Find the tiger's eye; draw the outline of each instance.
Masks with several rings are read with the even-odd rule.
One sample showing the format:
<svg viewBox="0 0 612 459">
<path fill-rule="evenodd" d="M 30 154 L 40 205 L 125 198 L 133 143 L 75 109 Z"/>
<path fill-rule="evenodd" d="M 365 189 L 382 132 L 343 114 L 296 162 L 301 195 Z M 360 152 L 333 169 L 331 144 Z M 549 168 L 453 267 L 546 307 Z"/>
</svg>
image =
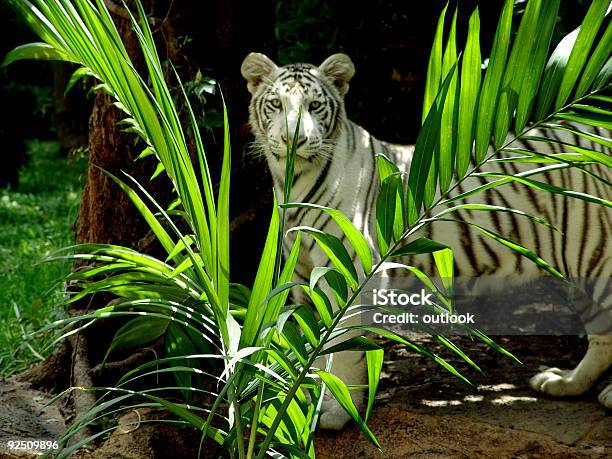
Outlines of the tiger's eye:
<svg viewBox="0 0 612 459">
<path fill-rule="evenodd" d="M 276 98 L 274 99 L 272 99 L 271 102 L 272 106 L 276 108 L 280 108 L 282 105 L 282 103 L 280 99 Z"/>
<path fill-rule="evenodd" d="M 311 110 L 315 110 L 321 107 L 321 102 L 317 101 L 312 101 L 310 104 L 310 108 Z"/>
</svg>

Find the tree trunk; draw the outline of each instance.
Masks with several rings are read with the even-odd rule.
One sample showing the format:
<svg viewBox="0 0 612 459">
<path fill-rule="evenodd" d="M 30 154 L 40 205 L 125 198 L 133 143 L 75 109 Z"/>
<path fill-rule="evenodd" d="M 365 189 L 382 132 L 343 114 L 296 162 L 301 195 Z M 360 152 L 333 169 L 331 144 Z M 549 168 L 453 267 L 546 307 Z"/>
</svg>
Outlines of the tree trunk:
<svg viewBox="0 0 612 459">
<path fill-rule="evenodd" d="M 262 51 L 274 56 L 274 1 L 247 2 L 220 0 L 192 3 L 183 1 L 165 2 L 170 9 L 165 9 L 163 5 L 155 4 L 155 15 L 163 20 L 154 19 L 154 28 L 161 32 L 157 37 L 160 49 L 181 71 L 191 73 L 183 76 L 185 81 L 199 68 L 208 69 L 220 84 L 228 108 L 232 139 L 233 165 L 232 190 L 232 215 L 235 219 L 232 237 L 233 265 L 241 267 L 233 280 L 247 283 L 251 281 L 265 236 L 261 228 L 266 227 L 271 209 L 271 182 L 266 164 L 260 160 L 254 160 L 244 149 L 250 138 L 248 126 L 248 111 L 249 95 L 240 73 L 241 60 L 251 51 Z M 78 226 L 78 242 L 113 243 L 147 249 L 146 226 L 123 192 L 95 166 L 117 174 L 122 170 L 129 172 L 151 191 L 156 198 L 168 198 L 170 188 L 162 176 L 149 185 L 148 178 L 152 172 L 152 161 L 132 162 L 140 152 L 132 146 L 134 136 L 122 134 L 115 124 L 122 118 L 120 112 L 113 107 L 109 96 L 99 92 L 95 99 L 90 125 L 89 145 L 90 163 L 87 182 L 81 203 Z M 137 43 L 127 21 L 120 17 L 117 22 L 131 58 L 138 56 Z M 192 43 L 183 49 L 178 45 L 176 38 L 184 35 L 193 37 Z M 209 161 L 214 168 L 221 146 L 209 149 Z M 218 170 L 213 172 L 213 177 L 218 177 Z"/>
<path fill-rule="evenodd" d="M 163 188 L 159 185 L 163 178 L 158 179 L 150 184 L 149 179 L 157 165 L 150 159 L 134 162 L 144 147 L 134 134 L 125 134 L 117 123 L 125 118 L 125 114 L 111 104 L 115 101 L 100 89 L 95 95 L 92 112 L 89 123 L 89 139 L 88 143 L 89 161 L 86 184 L 82 195 L 78 218 L 77 243 L 104 243 L 121 245 L 136 248 L 138 241 L 147 234 L 146 224 L 125 193 L 101 169 L 105 170 L 121 178 L 123 170 L 149 189 L 153 186 L 153 195 L 162 200 L 169 195 L 169 191 L 159 196 Z M 142 66 L 137 39 L 130 26 L 129 20 L 121 16 L 113 15 L 119 31 L 129 55 L 139 70 Z"/>
<path fill-rule="evenodd" d="M 86 184 L 84 188 L 79 211 L 77 243 L 105 243 L 123 245 L 136 248 L 139 240 L 147 234 L 146 224 L 129 199 L 119 186 L 108 177 L 101 168 L 121 178 L 122 170 L 133 176 L 142 184 L 149 188 L 148 178 L 153 173 L 155 164 L 149 160 L 133 162 L 140 152 L 134 145 L 135 135 L 121 132 L 116 123 L 126 116 L 112 105 L 113 101 L 105 92 L 98 91 L 95 96 L 92 114 L 90 119 L 89 148 L 89 163 Z M 161 197 L 156 192 L 155 197 Z"/>
</svg>

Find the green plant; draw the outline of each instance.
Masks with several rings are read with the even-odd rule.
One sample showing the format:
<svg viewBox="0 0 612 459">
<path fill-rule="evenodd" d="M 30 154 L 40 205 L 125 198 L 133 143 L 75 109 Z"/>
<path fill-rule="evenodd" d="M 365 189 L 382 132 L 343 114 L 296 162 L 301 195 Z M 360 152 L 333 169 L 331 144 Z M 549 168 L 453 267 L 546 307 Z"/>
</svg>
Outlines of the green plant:
<svg viewBox="0 0 612 459">
<path fill-rule="evenodd" d="M 513 1 L 505 1 L 488 68 L 481 83 L 478 11 L 472 14 L 467 44 L 462 56 L 456 50 L 454 26 L 443 48 L 444 9 L 430 59 L 422 125 L 406 187 L 395 165 L 379 156 L 381 188 L 376 210 L 378 247 L 376 255 L 347 217 L 332 209 L 288 201 L 295 146 L 288 153 L 284 202 L 273 209 L 264 250 L 252 289 L 229 283 L 229 138 L 226 115 L 223 160 L 219 189 L 216 197 L 195 118 L 185 97 L 197 151 L 197 167 L 193 166 L 187 146 L 186 133 L 166 83 L 143 8 L 137 3 L 139 20 L 131 18 L 148 68 L 147 78 L 141 77 L 132 66 L 104 2 L 83 0 L 10 0 L 45 43 L 25 45 L 8 54 L 5 63 L 24 58 L 64 59 L 83 66 L 78 72 L 95 77 L 126 114 L 125 123 L 147 143 L 142 156 L 155 155 L 164 168 L 179 198 L 165 210 L 132 177 L 111 177 L 132 199 L 167 252 L 166 259 L 156 259 L 123 247 L 99 244 L 81 245 L 59 252 L 53 259 L 87 260 L 91 267 L 68 275 L 80 289 L 67 302 L 101 291 L 114 293 L 120 300 L 88 313 L 57 322 L 68 336 L 105 317 L 135 316 L 116 333 L 109 351 L 139 345 L 163 335 L 170 354 L 127 372 L 113 388 L 107 388 L 90 411 L 75 421 L 62 440 L 64 444 L 81 429 L 105 415 L 143 406 L 163 407 L 177 417 L 166 421 L 195 427 L 206 437 L 223 446 L 231 456 L 260 458 L 273 453 L 294 457 L 314 457 L 313 435 L 324 390 L 329 390 L 376 446 L 381 447 L 365 423 L 371 412 L 384 351 L 370 339 L 351 335 L 353 331 L 374 332 L 433 358 L 456 376 L 465 379 L 449 362 L 395 333 L 374 327 L 349 325 L 344 318 L 360 309 L 354 304 L 367 281 L 384 269 L 400 269 L 416 275 L 436 291 L 436 311 L 453 313 L 452 284 L 445 282 L 439 289 L 427 275 L 412 266 L 387 261 L 401 255 L 433 255 L 441 278 L 453 277 L 452 250 L 414 234 L 427 225 L 446 220 L 460 204 L 431 217 L 434 207 L 456 201 L 447 193 L 465 178 L 481 173 L 477 171 L 505 147 L 508 131 L 513 122 L 517 136 L 524 136 L 527 124 L 563 128 L 550 122 L 559 118 L 609 125 L 609 110 L 593 106 L 611 99 L 602 93 L 609 85 L 612 63 L 609 57 L 610 23 L 600 39 L 595 40 L 609 2 L 594 0 L 579 31 L 560 43 L 545 67 L 558 0 L 532 0 L 528 4 L 510 52 L 510 35 Z M 317 357 L 346 349 L 366 351 L 368 367 L 368 401 L 364 420 L 356 410 L 345 383 L 325 369 L 313 367 Z M 359 261 L 356 267 L 342 241 L 313 227 L 290 228 L 298 234 L 284 264 L 280 255 L 285 208 L 297 206 L 328 213 L 341 229 Z M 308 286 L 291 281 L 303 234 L 310 235 L 329 257 L 333 266 L 313 269 Z M 575 167 L 593 176 L 585 166 L 596 162 L 610 167 L 610 158 L 593 150 L 583 149 L 569 155 L 554 156 L 531 152 L 515 152 L 524 161 L 545 156 L 549 169 Z M 608 200 L 537 182 L 528 176 L 495 176 L 497 180 L 469 191 L 470 195 L 513 181 L 542 190 L 612 206 Z M 129 384 L 148 375 L 174 374 L 177 384 L 132 392 Z M 484 234 L 527 257 L 552 274 L 561 275 L 531 251 L 478 226 Z M 286 305 L 290 288 L 303 288 L 313 305 Z M 479 371 L 479 367 L 446 337 L 435 337 Z M 105 434 L 108 428 L 63 450 L 59 456 L 65 457 L 85 443 Z M 514 209 L 481 205 L 474 206 L 475 211 L 519 213 Z M 510 357 L 505 351 L 475 329 L 472 334 Z M 207 361 L 221 362 L 220 376 L 205 365 Z M 211 391 L 202 378 L 214 379 L 216 387 Z M 191 398 L 199 402 L 211 396 L 212 404 L 188 403 Z M 494 153 L 486 153 L 493 133 Z M 186 223 L 189 231 L 181 232 L 178 221 Z M 470 156 L 478 166 L 469 170 Z M 609 146 L 609 139 L 592 138 Z M 329 348 L 331 339 L 342 341 Z"/>
<path fill-rule="evenodd" d="M 194 106 L 194 111 L 200 127 L 211 131 L 215 128 L 223 126 L 223 113 L 208 105 L 207 97 L 214 95 L 217 89 L 217 82 L 213 79 L 203 75 L 199 69 L 194 78 L 184 84 L 185 91 L 188 97 L 192 97 L 195 101 Z"/>
</svg>

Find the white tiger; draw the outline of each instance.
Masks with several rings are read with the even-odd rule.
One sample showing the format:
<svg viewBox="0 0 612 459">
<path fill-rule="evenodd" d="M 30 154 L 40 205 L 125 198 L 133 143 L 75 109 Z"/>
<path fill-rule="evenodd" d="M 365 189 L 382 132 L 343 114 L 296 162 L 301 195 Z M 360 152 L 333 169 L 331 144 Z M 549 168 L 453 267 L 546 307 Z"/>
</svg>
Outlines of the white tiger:
<svg viewBox="0 0 612 459">
<path fill-rule="evenodd" d="M 342 211 L 368 239 L 373 248 L 376 240 L 374 212 L 378 184 L 375 153 L 384 153 L 405 170 L 409 167 L 413 151 L 412 145 L 404 147 L 381 142 L 347 118 L 343 100 L 355 71 L 351 59 L 344 54 L 333 54 L 319 66 L 301 63 L 279 67 L 264 54 L 250 53 L 240 68 L 252 96 L 250 104 L 250 125 L 255 137 L 255 147 L 264 153 L 271 171 L 277 198 L 282 200 L 287 142 L 291 145 L 300 109 L 301 113 L 294 183 L 290 200 L 328 206 Z M 529 213 L 542 216 L 561 229 L 562 235 L 511 214 L 480 212 L 464 212 L 461 218 L 492 228 L 527 247 L 533 247 L 539 255 L 564 271 L 566 275 L 585 278 L 593 275 L 609 280 L 612 272 L 612 250 L 607 236 L 612 228 L 610 209 L 512 184 L 478 195 L 471 201 L 515 207 Z M 473 276 L 488 274 L 518 279 L 541 273 L 535 264 L 521 256 L 503 251 L 502 247 L 466 226 L 449 224 L 430 226 L 426 236 L 453 247 L 456 275 Z M 534 376 L 530 382 L 532 388 L 553 396 L 569 396 L 585 393 L 612 364 L 612 331 L 605 330 L 599 335 L 589 334 L 589 349 L 579 365 L 571 371 L 552 368 Z M 545 179 L 565 187 L 611 199 L 610 189 L 578 172 L 569 169 L 544 174 Z M 334 359 L 334 372 L 349 384 L 364 384 L 367 378 L 362 353 L 346 352 Z M 328 214 L 300 209 L 288 213 L 289 226 L 307 225 L 342 237 Z M 328 259 L 313 241 L 306 240 L 296 272 L 300 281 L 306 282 L 312 267 L 327 265 Z M 321 424 L 323 428 L 340 429 L 349 419 L 348 415 L 333 400 L 324 402 Z M 610 282 L 606 281 L 592 292 L 600 304 L 610 305 Z M 600 403 L 612 409 L 612 384 L 599 395 Z M 480 184 L 479 179 L 469 179 L 457 189 L 456 194 Z M 512 163 L 500 163 L 503 172 L 516 174 L 519 166 Z M 603 322 L 609 323 L 612 308 L 606 305 Z M 609 171 L 599 167 L 598 173 L 609 178 Z M 356 394 L 354 398 L 358 405 L 362 395 Z M 431 265 L 422 268 L 431 271 Z"/>
</svg>

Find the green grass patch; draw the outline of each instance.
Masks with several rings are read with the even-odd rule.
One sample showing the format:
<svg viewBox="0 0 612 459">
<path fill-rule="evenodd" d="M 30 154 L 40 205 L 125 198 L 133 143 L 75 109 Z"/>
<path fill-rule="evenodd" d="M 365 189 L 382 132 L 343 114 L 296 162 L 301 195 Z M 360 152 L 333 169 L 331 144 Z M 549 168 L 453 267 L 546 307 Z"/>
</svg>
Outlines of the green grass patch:
<svg viewBox="0 0 612 459">
<path fill-rule="evenodd" d="M 45 356 L 44 348 L 54 337 L 50 334 L 31 338 L 31 333 L 62 316 L 64 312 L 58 306 L 62 297 L 62 285 L 60 281 L 70 270 L 70 262 L 40 263 L 41 259 L 57 249 L 74 243 L 74 224 L 85 178 L 86 162 L 84 158 L 69 160 L 58 155 L 58 148 L 55 142 L 32 140 L 27 144 L 31 159 L 20 173 L 20 186 L 17 192 L 0 190 L 0 376 L 5 376 L 24 370 Z"/>
</svg>

